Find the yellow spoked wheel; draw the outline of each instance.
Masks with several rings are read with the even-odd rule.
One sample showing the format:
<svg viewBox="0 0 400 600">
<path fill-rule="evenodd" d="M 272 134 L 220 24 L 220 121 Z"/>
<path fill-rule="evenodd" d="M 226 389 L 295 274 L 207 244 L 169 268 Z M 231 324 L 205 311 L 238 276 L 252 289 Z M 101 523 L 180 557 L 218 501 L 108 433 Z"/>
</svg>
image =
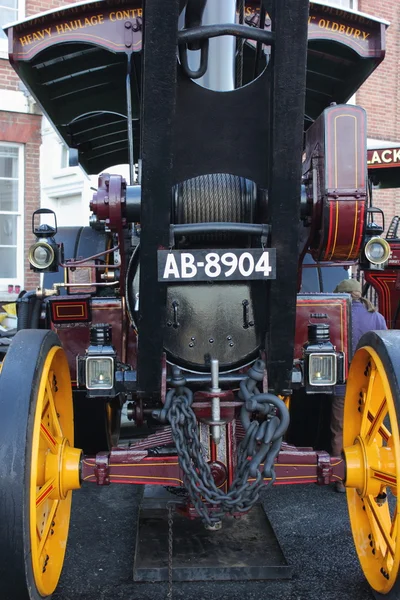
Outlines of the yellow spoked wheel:
<svg viewBox="0 0 400 600">
<path fill-rule="evenodd" d="M 348 508 L 353 536 L 357 552 L 363 571 L 377 598 L 389 598 L 393 600 L 400 598 L 400 520 L 398 516 L 397 493 L 397 482 L 400 478 L 400 446 L 399 431 L 400 397 L 400 332 L 394 331 L 370 332 L 362 337 L 352 361 L 346 391 L 344 421 L 344 451 L 346 462 L 346 483 Z"/>
<path fill-rule="evenodd" d="M 0 376 L 0 521 L 2 525 L 0 535 L 0 580 L 3 600 L 39 600 L 49 597 L 56 588 L 62 569 L 66 547 L 70 519 L 72 490 L 80 487 L 80 467 L 81 451 L 73 447 L 74 431 L 71 384 L 68 363 L 57 336 L 52 331 L 34 330 L 21 330 L 15 337 L 8 351 Z"/>
</svg>

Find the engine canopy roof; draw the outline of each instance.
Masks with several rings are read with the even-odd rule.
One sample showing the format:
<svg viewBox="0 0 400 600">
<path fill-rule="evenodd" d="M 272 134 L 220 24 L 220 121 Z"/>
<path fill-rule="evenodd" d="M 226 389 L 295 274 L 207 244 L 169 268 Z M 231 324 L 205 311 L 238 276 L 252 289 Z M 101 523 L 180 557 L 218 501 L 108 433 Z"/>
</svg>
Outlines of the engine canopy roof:
<svg viewBox="0 0 400 600">
<path fill-rule="evenodd" d="M 142 43 L 142 9 L 140 0 L 112 2 L 102 0 L 95 2 L 83 2 L 43 13 L 6 27 L 9 40 L 9 58 L 17 73 L 68 146 L 77 150 L 79 163 L 88 174 L 97 174 L 113 164 L 128 163 L 128 150 L 126 86 L 127 55 L 132 54 L 132 75 L 131 89 L 135 139 L 138 139 L 140 124 L 141 55 Z M 384 58 L 387 22 L 355 11 L 342 10 L 316 1 L 310 3 L 308 47 L 306 105 L 304 125 L 305 129 L 333 102 L 344 103 L 353 95 Z M 256 45 L 250 42 L 245 45 L 244 64 L 244 78 L 249 77 L 246 71 L 252 68 Z M 259 2 L 246 2 L 246 23 L 256 23 Z M 138 144 L 135 144 L 135 158 L 138 158 Z M 292 50 L 296 53 L 296 39 Z"/>
</svg>

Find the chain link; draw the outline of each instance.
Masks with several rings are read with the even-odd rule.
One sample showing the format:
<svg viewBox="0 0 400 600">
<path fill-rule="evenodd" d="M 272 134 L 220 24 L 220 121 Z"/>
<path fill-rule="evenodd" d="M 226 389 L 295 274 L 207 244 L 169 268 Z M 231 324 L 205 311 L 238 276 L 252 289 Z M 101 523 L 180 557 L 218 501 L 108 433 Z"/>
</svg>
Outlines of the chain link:
<svg viewBox="0 0 400 600">
<path fill-rule="evenodd" d="M 247 379 L 241 382 L 239 397 L 244 401 L 241 413 L 241 420 L 246 433 L 238 448 L 238 459 L 235 477 L 228 492 L 224 493 L 216 485 L 199 439 L 197 418 L 191 406 L 193 399 L 193 392 L 182 384 L 168 392 L 164 408 L 156 414 L 160 420 L 168 420 L 171 426 L 172 434 L 176 446 L 179 462 L 184 475 L 184 483 L 191 501 L 205 524 L 211 526 L 220 521 L 222 516 L 229 513 L 247 512 L 258 500 L 261 489 L 265 486 L 264 478 L 270 478 L 267 487 L 275 482 L 274 461 L 280 449 L 284 434 L 289 424 L 289 414 L 285 403 L 275 395 L 260 392 L 257 387 L 257 383 L 263 380 L 265 366 L 262 361 L 257 361 L 247 373 Z M 262 474 L 259 466 L 264 465 Z M 258 419 L 254 418 L 257 413 Z"/>
</svg>

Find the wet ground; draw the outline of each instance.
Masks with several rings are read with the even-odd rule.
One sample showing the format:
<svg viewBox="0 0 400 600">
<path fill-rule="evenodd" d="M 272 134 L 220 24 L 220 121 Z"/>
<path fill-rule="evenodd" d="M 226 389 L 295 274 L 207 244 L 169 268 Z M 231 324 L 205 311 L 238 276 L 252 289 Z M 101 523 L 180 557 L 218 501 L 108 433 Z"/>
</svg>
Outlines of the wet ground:
<svg viewBox="0 0 400 600">
<path fill-rule="evenodd" d="M 287 560 L 293 568 L 292 580 L 283 581 L 174 583 L 173 599 L 202 600 L 245 600 L 249 599 L 316 600 L 374 600 L 360 569 L 353 545 L 347 513 L 345 495 L 335 493 L 331 487 L 321 487 L 312 484 L 305 486 L 278 486 L 265 493 L 264 504 Z M 72 523 L 65 565 L 59 586 L 52 600 L 160 600 L 166 598 L 167 583 L 133 583 L 132 577 L 136 521 L 141 489 L 134 486 L 124 485 L 100 488 L 90 484 L 74 495 Z"/>
</svg>

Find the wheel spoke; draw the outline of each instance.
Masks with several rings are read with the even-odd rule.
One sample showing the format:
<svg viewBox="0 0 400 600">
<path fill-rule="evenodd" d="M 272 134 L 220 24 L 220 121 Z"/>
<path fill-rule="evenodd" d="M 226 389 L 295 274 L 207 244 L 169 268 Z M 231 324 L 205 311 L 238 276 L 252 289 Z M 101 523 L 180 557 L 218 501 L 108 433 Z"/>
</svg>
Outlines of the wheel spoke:
<svg viewBox="0 0 400 600">
<path fill-rule="evenodd" d="M 39 490 L 36 497 L 36 508 L 39 508 L 48 497 L 55 488 L 55 482 L 54 478 L 52 478 L 46 482 Z"/>
<path fill-rule="evenodd" d="M 40 427 L 40 433 L 41 437 L 45 440 L 48 446 L 52 451 L 56 451 L 57 449 L 57 442 L 49 430 L 46 424 L 42 421 Z"/>
<path fill-rule="evenodd" d="M 367 445 L 371 444 L 379 433 L 383 425 L 383 421 L 387 414 L 388 410 L 387 402 L 385 396 L 374 416 L 366 435 L 366 439 Z"/>
<path fill-rule="evenodd" d="M 44 528 L 42 533 L 40 537 L 40 541 L 38 549 L 38 555 L 40 556 L 42 553 L 46 542 L 51 531 L 54 520 L 59 503 L 59 500 L 54 500 L 50 511 Z"/>
<path fill-rule="evenodd" d="M 51 415 L 52 422 L 55 430 L 55 435 L 62 437 L 62 429 L 59 420 L 58 414 L 56 409 L 53 391 L 52 387 L 53 385 L 52 379 L 54 375 L 52 371 L 51 371 L 47 380 L 46 385 L 46 390 L 48 401 L 48 405 Z"/>
<path fill-rule="evenodd" d="M 381 468 L 377 468 L 371 467 L 370 471 L 373 478 L 378 480 L 387 486 L 392 488 L 397 486 L 397 478 L 396 473 L 390 470 L 383 469 Z"/>
<path fill-rule="evenodd" d="M 361 436 L 365 436 L 366 431 L 369 426 L 369 419 L 368 417 L 371 412 L 371 410 L 373 399 L 373 392 L 374 384 L 377 372 L 375 364 L 372 365 L 371 370 L 368 382 L 368 386 L 366 392 L 365 402 L 364 409 L 361 422 L 360 431 Z"/>
<path fill-rule="evenodd" d="M 372 496 L 366 496 L 365 501 L 370 518 L 371 525 L 375 525 L 383 539 L 383 540 L 386 545 L 385 549 L 381 548 L 382 555 L 384 555 L 388 552 L 394 557 L 396 548 L 395 544 L 396 540 L 391 537 L 392 524 L 387 514 L 381 512 L 382 507 L 378 507 Z M 390 522 L 390 529 L 388 526 Z"/>
</svg>

